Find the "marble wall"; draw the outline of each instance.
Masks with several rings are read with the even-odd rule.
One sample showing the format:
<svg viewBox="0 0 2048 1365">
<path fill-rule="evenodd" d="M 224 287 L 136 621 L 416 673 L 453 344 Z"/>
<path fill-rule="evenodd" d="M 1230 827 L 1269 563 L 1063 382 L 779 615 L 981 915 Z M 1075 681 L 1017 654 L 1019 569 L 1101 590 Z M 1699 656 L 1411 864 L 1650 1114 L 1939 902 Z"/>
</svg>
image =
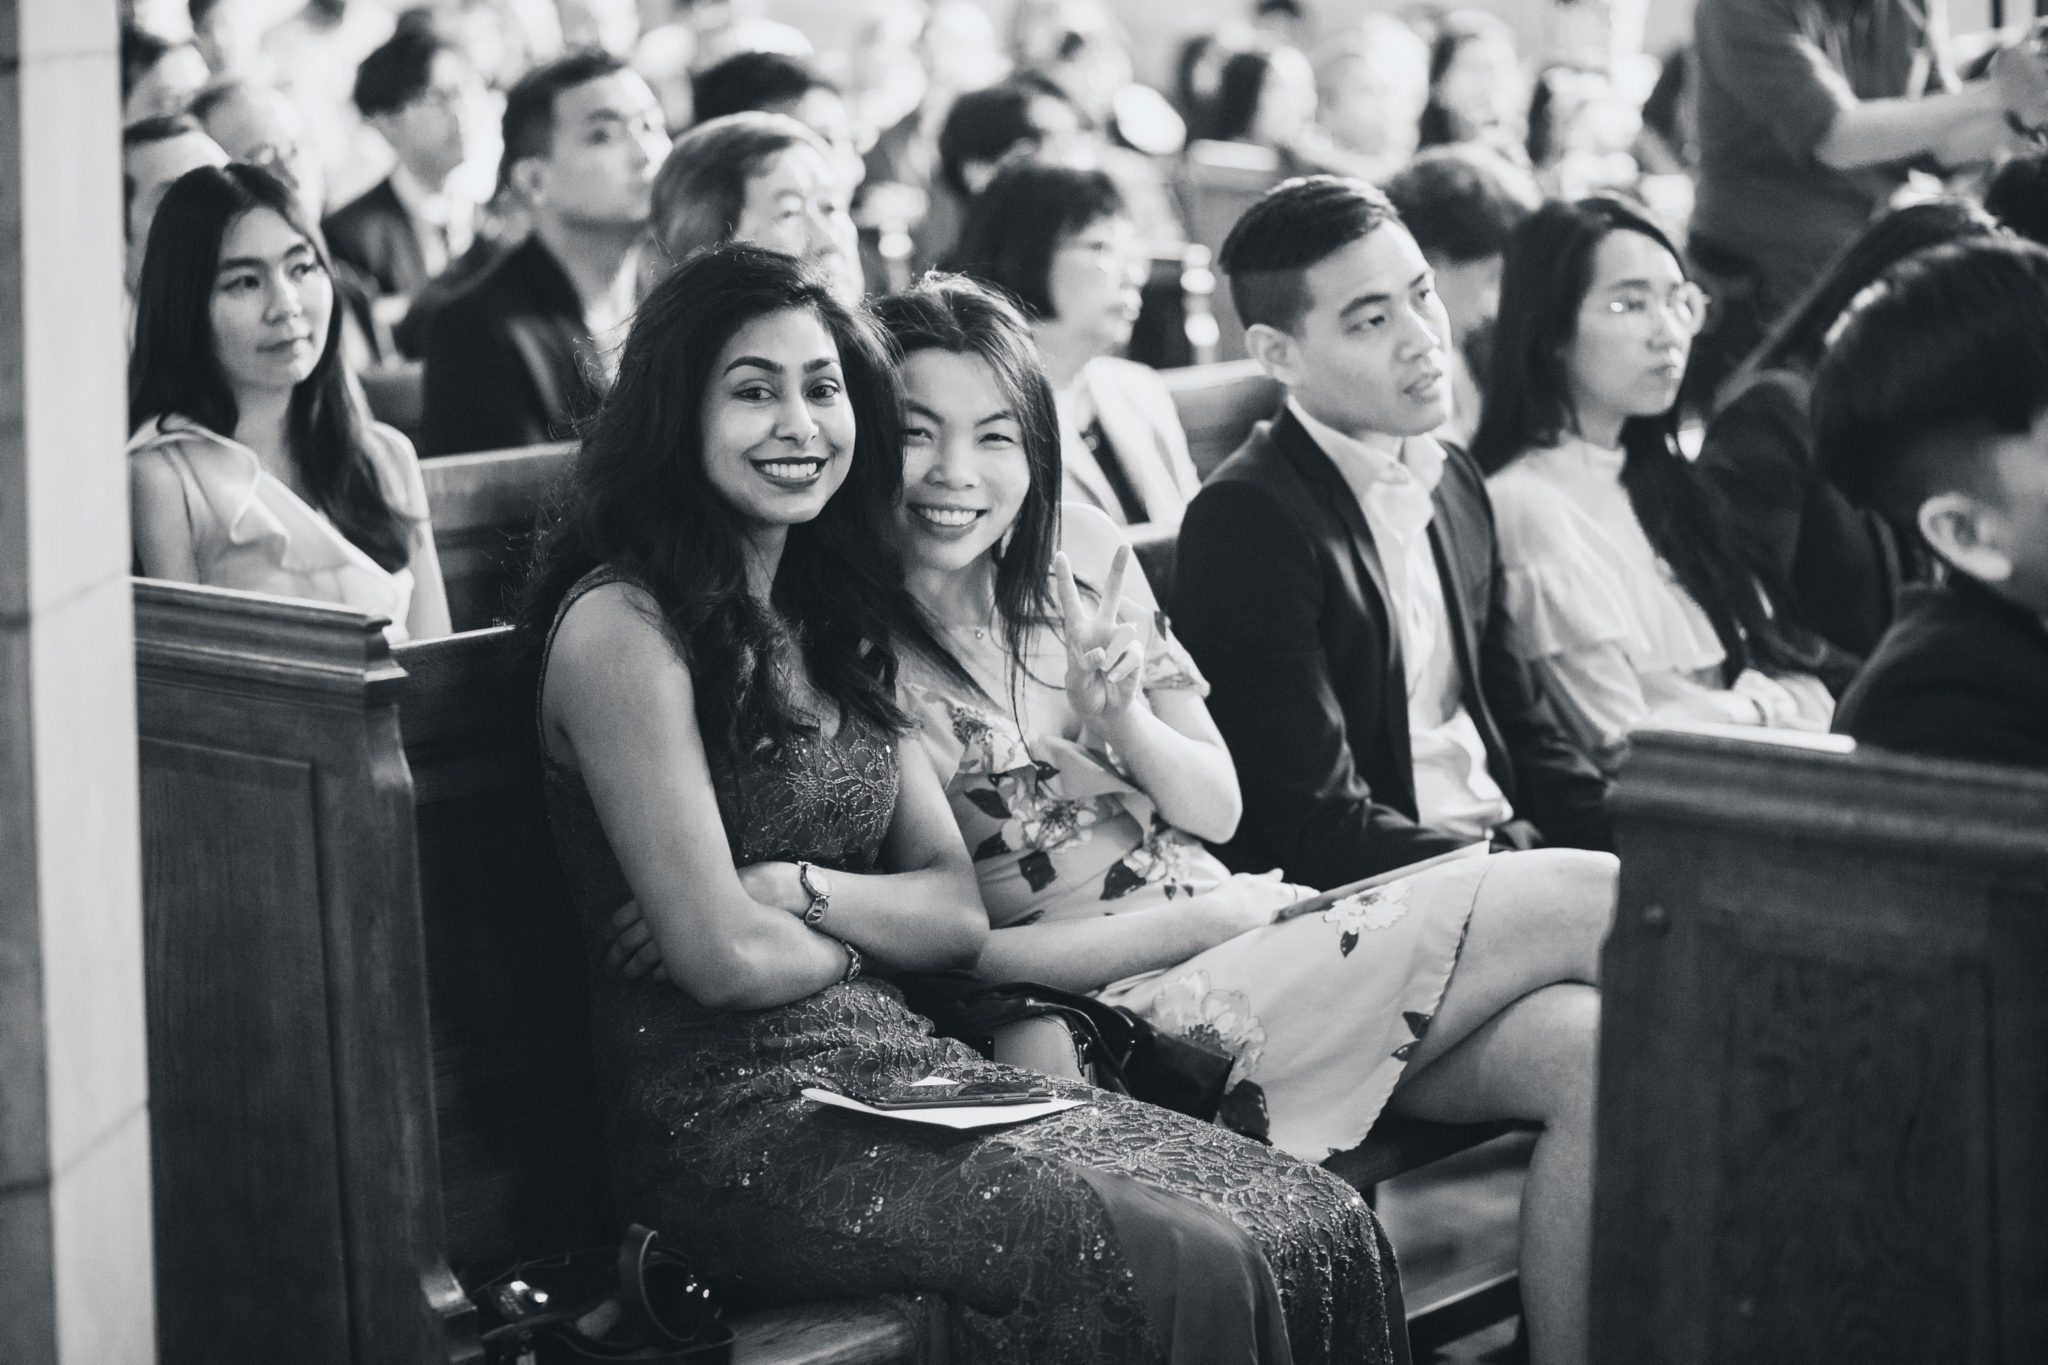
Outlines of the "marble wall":
<svg viewBox="0 0 2048 1365">
<path fill-rule="evenodd" d="M 0 0 L 0 1268 L 0 1361 L 122 1365 L 155 1359 L 132 644 L 125 463 L 124 322 L 114 0 Z"/>
</svg>

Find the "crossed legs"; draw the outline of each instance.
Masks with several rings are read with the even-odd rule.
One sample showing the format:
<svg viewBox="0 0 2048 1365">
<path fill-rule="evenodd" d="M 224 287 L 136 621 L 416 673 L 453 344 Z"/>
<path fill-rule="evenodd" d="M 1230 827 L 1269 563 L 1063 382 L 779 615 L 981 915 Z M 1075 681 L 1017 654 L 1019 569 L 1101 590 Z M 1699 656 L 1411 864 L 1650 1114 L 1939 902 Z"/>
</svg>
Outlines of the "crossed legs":
<svg viewBox="0 0 2048 1365">
<path fill-rule="evenodd" d="M 1447 1122 L 1510 1118 L 1541 1122 L 1521 1208 L 1519 1264 L 1532 1358 L 1537 1365 L 1578 1365 L 1587 1358 L 1587 1291 L 1596 1049 L 1599 1019 L 1597 956 L 1613 914 L 1617 864 L 1611 856 L 1570 850 L 1541 850 L 1516 854 L 1489 873 L 1477 897 L 1461 953 L 1433 1020 L 1389 1102 L 1394 1111 Z"/>
</svg>

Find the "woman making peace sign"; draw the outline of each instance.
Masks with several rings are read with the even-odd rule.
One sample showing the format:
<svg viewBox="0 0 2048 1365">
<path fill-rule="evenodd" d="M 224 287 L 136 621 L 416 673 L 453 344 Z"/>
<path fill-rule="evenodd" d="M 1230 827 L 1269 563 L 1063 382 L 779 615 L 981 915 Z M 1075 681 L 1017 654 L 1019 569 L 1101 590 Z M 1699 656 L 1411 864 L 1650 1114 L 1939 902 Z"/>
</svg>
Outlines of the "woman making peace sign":
<svg viewBox="0 0 2048 1365">
<path fill-rule="evenodd" d="M 904 693 L 974 861 L 992 930 L 976 974 L 993 982 L 1041 982 L 1130 1008 L 1165 1030 L 1222 1047 L 1235 1059 L 1222 1121 L 1314 1162 L 1359 1143 L 1386 1105 L 1438 1119 L 1524 1118 L 1544 1123 L 1525 1198 L 1522 1258 L 1532 1335 L 1540 1361 L 1581 1358 L 1597 953 L 1612 908 L 1614 861 L 1606 855 L 1555 849 L 1458 859 L 1277 924 L 1274 919 L 1308 889 L 1226 870 L 1200 843 L 1229 838 L 1241 811 L 1233 764 L 1202 700 L 1206 684 L 1176 639 L 1118 529 L 1096 509 L 1059 503 L 1059 443 L 1052 396 L 1021 316 L 994 295 L 956 276 L 880 302 L 875 310 L 905 356 L 904 498 L 898 517 L 908 584 L 931 630 L 904 663 Z"/>
</svg>

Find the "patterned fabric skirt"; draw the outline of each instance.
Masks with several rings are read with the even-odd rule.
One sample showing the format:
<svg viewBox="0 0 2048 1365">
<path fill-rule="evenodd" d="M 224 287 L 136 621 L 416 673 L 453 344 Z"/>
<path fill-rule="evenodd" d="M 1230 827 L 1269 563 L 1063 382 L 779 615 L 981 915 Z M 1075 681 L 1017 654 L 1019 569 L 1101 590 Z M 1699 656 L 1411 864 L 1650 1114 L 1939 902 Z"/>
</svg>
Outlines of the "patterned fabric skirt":
<svg viewBox="0 0 2048 1365">
<path fill-rule="evenodd" d="M 1228 1053 L 1235 1059 L 1220 1121 L 1313 1163 L 1359 1144 L 1368 1134 L 1436 1011 L 1456 962 L 1480 885 L 1506 855 L 1459 859 L 1342 901 L 1330 909 L 1247 932 L 1172 967 L 1116 981 L 1097 994 L 1105 1003 L 1130 1009 L 1161 1029 Z M 1300 890 L 1274 883 L 1275 894 L 1289 899 Z M 1159 894 L 1148 887 L 1131 901 Z"/>
</svg>

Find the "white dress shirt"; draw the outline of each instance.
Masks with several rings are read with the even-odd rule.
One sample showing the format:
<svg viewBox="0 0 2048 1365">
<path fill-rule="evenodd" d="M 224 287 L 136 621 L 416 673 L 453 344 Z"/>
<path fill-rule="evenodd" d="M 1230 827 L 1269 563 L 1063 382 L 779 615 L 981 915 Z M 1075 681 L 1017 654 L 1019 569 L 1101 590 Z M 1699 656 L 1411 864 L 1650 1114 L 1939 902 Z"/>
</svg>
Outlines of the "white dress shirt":
<svg viewBox="0 0 2048 1365">
<path fill-rule="evenodd" d="M 473 237 L 473 206 L 444 191 L 431 191 L 401 163 L 394 166 L 390 178 L 392 189 L 411 222 L 421 248 L 426 274 L 430 279 L 440 275 L 468 249 Z"/>
<path fill-rule="evenodd" d="M 1481 839 L 1514 816 L 1509 802 L 1488 770 L 1484 742 L 1463 702 L 1463 681 L 1452 641 L 1447 607 L 1428 532 L 1434 514 L 1433 493 L 1442 476 L 1445 458 L 1442 448 L 1428 436 L 1405 438 L 1398 458 L 1345 435 L 1313 418 L 1290 396 L 1287 407 L 1336 466 L 1359 501 L 1383 564 L 1405 664 L 1411 753 L 1419 823 L 1462 837 Z"/>
</svg>

